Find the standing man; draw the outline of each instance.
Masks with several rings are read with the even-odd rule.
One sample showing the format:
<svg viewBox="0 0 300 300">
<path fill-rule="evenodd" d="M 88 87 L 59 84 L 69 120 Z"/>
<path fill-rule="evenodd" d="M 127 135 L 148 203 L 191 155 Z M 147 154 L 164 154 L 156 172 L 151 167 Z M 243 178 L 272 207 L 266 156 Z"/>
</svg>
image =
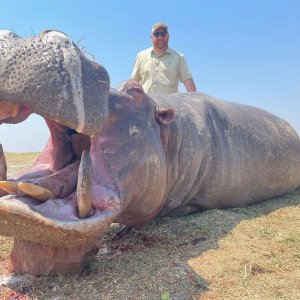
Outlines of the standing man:
<svg viewBox="0 0 300 300">
<path fill-rule="evenodd" d="M 184 55 L 168 47 L 169 36 L 168 27 L 165 23 L 160 22 L 153 25 L 151 36 L 153 47 L 147 49 L 142 51 L 137 55 L 134 68 L 132 73 L 131 78 L 139 82 L 142 86 L 145 92 L 151 94 L 155 94 L 166 95 L 178 92 L 179 81 L 184 83 L 187 92 L 191 92 L 196 91 L 196 87 L 186 61 Z"/>
</svg>

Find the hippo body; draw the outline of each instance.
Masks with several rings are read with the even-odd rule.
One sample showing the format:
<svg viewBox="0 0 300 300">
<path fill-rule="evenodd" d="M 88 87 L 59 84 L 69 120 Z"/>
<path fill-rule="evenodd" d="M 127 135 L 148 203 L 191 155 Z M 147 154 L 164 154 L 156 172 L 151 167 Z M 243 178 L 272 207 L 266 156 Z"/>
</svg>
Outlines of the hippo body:
<svg viewBox="0 0 300 300">
<path fill-rule="evenodd" d="M 224 102 L 201 93 L 180 93 L 167 96 L 147 96 L 138 82 L 126 81 L 118 90 L 108 89 L 109 77 L 105 69 L 85 57 L 69 38 L 60 32 L 46 31 L 38 38 L 28 38 L 16 43 L 17 36 L 0 32 L 0 46 L 3 50 L 0 63 L 0 78 L 3 83 L 0 87 L 0 123 L 20 123 L 32 113 L 38 113 L 44 117 L 51 133 L 49 141 L 44 151 L 29 170 L 0 183 L 0 188 L 8 193 L 0 199 L 0 234 L 15 237 L 15 244 L 10 258 L 15 272 L 39 274 L 79 272 L 88 256 L 97 254 L 99 241 L 112 223 L 116 222 L 130 226 L 141 226 L 158 217 L 186 215 L 203 209 L 242 206 L 258 202 L 294 191 L 300 185 L 300 138 L 287 122 L 265 111 L 241 104 Z M 23 55 L 17 57 L 15 63 L 8 53 L 15 47 L 21 47 Z M 25 68 L 15 68 L 14 64 L 29 66 L 30 72 Z M 13 82 L 21 78 L 22 82 Z"/>
<path fill-rule="evenodd" d="M 167 96 L 142 96 L 145 102 L 161 113 L 175 111 L 171 121 L 165 116 L 167 124 L 157 115 L 146 112 L 144 118 L 146 123 L 153 123 L 155 118 L 160 128 L 152 126 L 151 130 L 142 132 L 143 139 L 139 142 L 138 138 L 132 137 L 142 153 L 136 154 L 140 162 L 151 161 L 152 150 L 148 150 L 149 144 L 161 144 L 162 148 L 157 150 L 164 153 L 166 164 L 159 164 L 168 169 L 160 175 L 151 170 L 148 175 L 146 166 L 139 172 L 130 172 L 138 175 L 131 179 L 139 186 L 151 188 L 146 194 L 150 194 L 152 199 L 148 200 L 156 210 L 159 216 L 170 215 L 183 215 L 203 209 L 242 206 L 258 202 L 294 191 L 299 186 L 300 178 L 300 143 L 298 135 L 287 122 L 269 113 L 257 108 L 241 104 L 225 102 L 201 93 L 180 93 Z M 130 225 L 135 226 L 148 219 L 146 215 L 139 221 L 140 217 L 135 218 L 129 214 L 126 219 L 128 212 L 142 206 L 140 199 L 132 203 L 120 218 L 120 222 Z M 127 87 L 127 93 L 132 94 L 134 99 L 140 97 L 135 95 L 137 90 L 142 95 L 142 89 L 133 83 L 131 90 Z M 131 121 L 134 127 L 134 116 L 129 116 Z M 153 182 L 155 178 L 154 174 L 158 175 L 157 183 Z M 146 143 L 146 147 L 139 144 Z M 151 217 L 155 216 L 154 212 Z"/>
<path fill-rule="evenodd" d="M 253 107 L 236 103 L 222 101 L 201 93 L 187 93 L 161 97 L 154 97 L 154 105 L 175 109 L 175 118 L 168 126 L 168 143 L 166 149 L 166 155 L 168 171 L 168 194 L 167 199 L 162 208 L 160 215 L 173 214 L 175 209 L 184 214 L 198 209 L 221 208 L 247 205 L 294 191 L 299 186 L 300 174 L 300 144 L 298 135 L 292 127 L 285 121 L 263 110 Z"/>
</svg>

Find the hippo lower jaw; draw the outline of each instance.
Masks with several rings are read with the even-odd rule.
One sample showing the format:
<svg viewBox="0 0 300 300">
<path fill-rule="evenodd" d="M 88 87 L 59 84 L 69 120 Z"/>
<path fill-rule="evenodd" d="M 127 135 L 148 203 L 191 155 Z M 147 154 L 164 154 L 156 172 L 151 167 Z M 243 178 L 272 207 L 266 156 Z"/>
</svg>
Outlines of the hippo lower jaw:
<svg viewBox="0 0 300 300">
<path fill-rule="evenodd" d="M 90 217 L 86 219 L 80 219 L 74 215 L 71 219 L 69 213 L 76 211 L 76 202 L 74 193 L 65 199 L 53 199 L 49 200 L 43 204 L 39 204 L 38 201 L 27 197 L 21 197 L 5 196 L 0 199 L 0 226 L 2 235 L 14 236 L 14 246 L 10 258 L 11 267 L 14 272 L 31 274 L 36 275 L 46 275 L 56 273 L 76 273 L 80 271 L 90 256 L 96 255 L 99 249 L 100 240 L 103 235 L 108 229 L 118 212 L 118 209 L 102 211 L 94 209 L 94 214 Z M 47 210 L 53 208 L 52 214 L 57 215 L 56 217 L 46 213 Z"/>
<path fill-rule="evenodd" d="M 42 202 L 22 193 L 18 196 L 12 195 L 7 195 L 0 198 L 0 235 L 15 237 L 15 243 L 11 258 L 14 271 L 22 273 L 40 274 L 78 272 L 82 267 L 89 253 L 96 253 L 100 239 L 120 212 L 120 201 L 118 193 L 100 181 L 93 178 L 91 170 L 100 167 L 95 165 L 97 160 L 89 157 L 89 152 L 85 150 L 82 155 L 80 165 L 78 158 L 72 151 L 72 146 L 66 140 L 70 129 L 53 121 L 47 121 L 51 133 L 51 137 L 45 150 L 31 169 L 16 179 L 17 181 L 38 183 L 42 182 L 45 187 L 55 185 L 58 181 L 51 182 L 56 175 L 70 169 L 74 174 L 70 172 L 65 172 L 71 179 L 66 180 L 68 187 L 55 198 Z M 62 133 L 67 136 L 61 146 L 60 142 Z M 72 185 L 69 181 L 74 181 Z"/>
<path fill-rule="evenodd" d="M 42 204 L 37 200 L 27 197 L 23 197 L 5 196 L 0 199 L 0 218 L 1 234 L 7 236 L 12 236 L 16 238 L 56 247 L 74 247 L 80 245 L 96 243 L 106 231 L 113 221 L 118 212 L 117 208 L 110 210 L 101 211 L 95 208 L 93 215 L 86 219 L 81 219 L 75 215 L 77 212 L 76 198 L 74 193 L 64 199 L 51 199 Z"/>
</svg>

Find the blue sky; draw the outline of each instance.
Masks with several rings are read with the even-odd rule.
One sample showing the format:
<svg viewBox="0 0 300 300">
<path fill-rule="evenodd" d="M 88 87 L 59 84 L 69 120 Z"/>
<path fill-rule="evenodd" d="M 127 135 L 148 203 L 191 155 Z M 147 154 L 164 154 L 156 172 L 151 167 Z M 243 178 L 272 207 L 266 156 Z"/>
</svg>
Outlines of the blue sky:
<svg viewBox="0 0 300 300">
<path fill-rule="evenodd" d="M 169 25 L 170 37 L 169 46 L 185 54 L 194 78 L 198 90 L 224 100 L 244 103 L 265 109 L 287 120 L 300 134 L 300 0 L 219 0 L 151 1 L 117 1 L 113 0 L 93 1 L 64 0 L 40 1 L 27 0 L 14 1 L 0 0 L 0 28 L 11 30 L 24 37 L 36 34 L 45 29 L 55 29 L 65 32 L 98 62 L 105 66 L 111 76 L 111 86 L 116 87 L 130 76 L 136 54 L 141 50 L 151 46 L 150 33 L 152 24 L 158 21 L 164 21 Z M 42 118 L 36 116 L 31 116 L 27 121 L 17 125 L 0 125 L 0 140 L 6 152 L 39 151 L 43 149 L 50 134 Z"/>
</svg>

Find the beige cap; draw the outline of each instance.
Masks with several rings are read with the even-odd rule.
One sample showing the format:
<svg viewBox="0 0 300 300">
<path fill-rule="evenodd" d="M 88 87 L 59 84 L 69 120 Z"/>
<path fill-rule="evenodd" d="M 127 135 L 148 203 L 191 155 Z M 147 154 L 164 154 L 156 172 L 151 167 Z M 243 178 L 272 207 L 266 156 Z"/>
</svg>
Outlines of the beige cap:
<svg viewBox="0 0 300 300">
<path fill-rule="evenodd" d="M 168 28 L 167 24 L 166 24 L 162 22 L 157 22 L 159 23 L 155 23 L 152 28 L 152 31 L 150 32 L 154 33 L 158 28 L 163 27 L 168 33 Z"/>
</svg>

